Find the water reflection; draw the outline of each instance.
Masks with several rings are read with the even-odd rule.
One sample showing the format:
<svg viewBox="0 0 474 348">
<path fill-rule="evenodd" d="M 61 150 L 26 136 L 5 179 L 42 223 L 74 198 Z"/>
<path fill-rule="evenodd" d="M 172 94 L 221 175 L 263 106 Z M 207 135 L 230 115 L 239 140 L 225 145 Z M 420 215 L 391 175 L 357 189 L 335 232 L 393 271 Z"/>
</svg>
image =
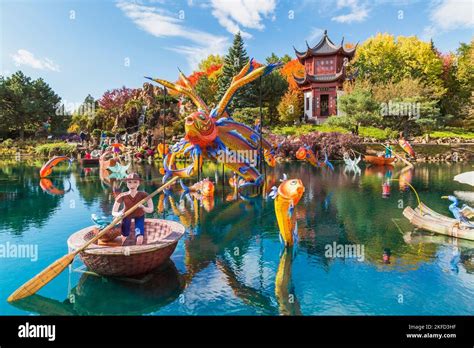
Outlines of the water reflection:
<svg viewBox="0 0 474 348">
<path fill-rule="evenodd" d="M 141 315 L 153 313 L 176 300 L 184 288 L 184 282 L 173 262 L 169 261 L 160 269 L 143 277 L 121 279 L 107 278 L 85 273 L 81 276 L 77 286 L 72 289 L 64 301 L 50 299 L 37 294 L 13 303 L 16 308 L 43 315 Z"/>
<path fill-rule="evenodd" d="M 452 278 L 435 281 L 454 283 L 463 281 L 467 295 L 473 292 L 471 275 L 474 271 L 474 245 L 460 242 L 456 245 L 442 236 L 433 236 L 417 232 L 402 216 L 403 207 L 418 205 L 409 183 L 416 188 L 423 201 L 435 210 L 448 215 L 447 205 L 439 197 L 457 191 L 463 197 L 469 196 L 470 188 L 452 181 L 453 176 L 466 170 L 466 165 L 417 165 L 414 170 L 395 167 L 366 167 L 359 176 L 346 171 L 343 165 L 336 166 L 334 172 L 317 170 L 306 163 L 283 163 L 274 168 L 268 168 L 263 192 L 255 189 L 235 191 L 229 186 L 230 172 L 223 172 L 221 165 L 207 164 L 201 174 L 214 182 L 215 192 L 211 202 L 194 195 L 182 195 L 180 184 L 158 197 L 154 216 L 179 221 L 188 229 L 175 255 L 180 271 L 174 270 L 153 276 L 147 284 L 127 283 L 109 279 L 106 283 L 99 277 L 83 275 L 71 292 L 76 302 L 51 300 L 37 295 L 17 305 L 25 311 L 43 314 L 142 314 L 155 313 L 175 303 L 179 294 L 188 291 L 203 278 L 210 282 L 215 271 L 231 293 L 224 301 L 224 307 L 234 299 L 252 313 L 293 315 L 319 313 L 321 302 L 318 295 L 335 284 L 325 284 L 322 280 L 344 264 L 355 271 L 370 267 L 359 281 L 363 283 L 367 274 L 391 273 L 396 276 L 422 270 L 439 261 Z M 116 194 L 126 189 L 120 180 L 101 180 L 99 168 L 82 168 L 74 164 L 72 173 L 57 171 L 51 179 L 57 190 L 65 192 L 57 195 L 43 192 L 39 184 L 38 169 L 42 163 L 11 163 L 0 167 L 0 229 L 2 233 L 21 234 L 48 224 L 48 231 L 71 233 L 53 219 L 54 212 L 67 213 L 61 203 L 78 198 L 77 209 L 68 213 L 87 225 L 91 212 L 110 213 Z M 299 241 L 296 254 L 283 250 L 279 242 L 273 200 L 267 197 L 272 186 L 277 186 L 283 174 L 303 180 L 305 192 L 296 212 L 299 229 Z M 362 245 L 366 248 L 364 261 L 354 266 L 351 260 L 325 258 L 325 246 L 333 243 Z M 150 193 L 162 184 L 158 166 L 144 164 L 133 168 L 144 178 L 143 189 Z M 52 242 L 59 253 L 64 250 L 65 239 L 58 238 Z M 390 185 L 390 195 L 382 198 L 383 183 Z M 393 314 L 396 309 L 383 307 L 380 313 Z M 188 187 L 198 180 L 185 180 Z M 208 309 L 201 314 L 213 313 L 217 310 Z M 63 188 L 69 188 L 68 179 L 73 187 L 71 191 Z M 262 280 L 255 280 L 257 271 Z M 466 308 L 463 295 L 460 302 Z M 448 285 L 439 283 L 440 288 Z"/>
<path fill-rule="evenodd" d="M 280 315 L 301 315 L 302 313 L 298 299 L 296 298 L 294 286 L 292 282 L 292 266 L 294 253 L 292 248 L 285 248 L 280 258 L 278 269 L 275 280 L 275 295 L 278 302 Z"/>
<path fill-rule="evenodd" d="M 69 187 L 69 188 L 65 190 L 57 188 L 50 179 L 46 178 L 41 178 L 39 184 L 42 190 L 47 193 L 51 195 L 63 195 L 68 192 L 71 191 L 72 187 L 70 181 L 68 181 Z"/>
<path fill-rule="evenodd" d="M 10 164 L 0 161 L 0 210 L 2 214 L 0 221 L 0 231 L 9 231 L 15 234 L 20 234 L 32 227 L 42 228 L 52 214 L 56 211 L 64 196 L 58 195 L 51 195 L 43 192 L 38 184 L 39 180 L 39 176 L 38 172 L 39 166 L 32 166 L 33 163 L 28 164 L 15 162 Z M 60 170 L 54 175 L 54 180 L 58 182 L 64 180 Z"/>
</svg>

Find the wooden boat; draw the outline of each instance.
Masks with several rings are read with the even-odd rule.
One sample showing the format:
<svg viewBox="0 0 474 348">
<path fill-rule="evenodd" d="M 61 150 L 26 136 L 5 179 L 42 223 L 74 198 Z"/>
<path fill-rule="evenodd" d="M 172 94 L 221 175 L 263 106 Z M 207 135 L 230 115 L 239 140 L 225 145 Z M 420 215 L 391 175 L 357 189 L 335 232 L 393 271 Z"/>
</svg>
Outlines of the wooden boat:
<svg viewBox="0 0 474 348">
<path fill-rule="evenodd" d="M 467 224 L 458 222 L 456 219 L 448 217 L 434 211 L 422 203 L 415 209 L 410 208 L 412 207 L 407 207 L 404 209 L 403 214 L 412 224 L 419 228 L 436 233 L 453 237 L 470 240 L 474 240 L 474 228 L 467 225 Z"/>
<path fill-rule="evenodd" d="M 383 166 L 392 164 L 395 160 L 395 157 L 386 158 L 383 156 L 378 156 L 364 155 L 364 161 L 367 163 L 373 164 L 374 165 Z"/>
<path fill-rule="evenodd" d="M 120 232 L 117 228 L 109 236 L 110 241 L 102 239 L 96 244 L 92 244 L 80 253 L 80 258 L 89 269 L 98 274 L 108 276 L 133 276 L 148 273 L 162 264 L 167 261 L 174 251 L 179 240 L 183 236 L 185 231 L 185 227 L 179 223 L 174 221 L 158 219 L 145 219 L 145 237 L 142 245 L 135 245 L 134 228 L 134 222 L 131 223 L 130 234 L 122 247 Z M 70 249 L 75 250 L 92 238 L 97 232 L 97 226 L 89 226 L 77 232 L 70 236 L 67 243 Z"/>
<path fill-rule="evenodd" d="M 85 159 L 87 158 L 82 158 L 81 161 L 81 163 L 83 166 L 88 165 L 99 165 L 99 158 L 93 158 Z"/>
</svg>

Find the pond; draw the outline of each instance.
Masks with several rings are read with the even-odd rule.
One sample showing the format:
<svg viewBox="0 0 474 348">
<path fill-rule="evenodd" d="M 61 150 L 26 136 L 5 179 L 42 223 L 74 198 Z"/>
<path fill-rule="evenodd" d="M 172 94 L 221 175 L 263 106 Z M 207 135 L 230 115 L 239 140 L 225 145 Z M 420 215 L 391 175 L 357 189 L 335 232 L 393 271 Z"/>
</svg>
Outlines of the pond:
<svg viewBox="0 0 474 348">
<path fill-rule="evenodd" d="M 400 167 L 361 168 L 360 175 L 345 170 L 343 164 L 336 164 L 334 172 L 297 162 L 279 164 L 266 170 L 266 183 L 263 193 L 251 188 L 240 197 L 234 197 L 228 183 L 231 173 L 222 171 L 220 164 L 206 164 L 202 174 L 216 183 L 214 202 L 195 202 L 181 195 L 180 185 L 174 187 L 169 197 L 154 200 L 156 212 L 148 215 L 182 222 L 186 230 L 169 262 L 159 270 L 138 279 L 116 279 L 101 277 L 86 271 L 80 259 L 35 295 L 12 304 L 5 300 L 15 289 L 68 251 L 66 241 L 72 233 L 92 224 L 90 218 L 91 213 L 109 213 L 114 200 L 112 189 L 100 181 L 98 168 L 82 168 L 77 162 L 70 168 L 63 164 L 55 168 L 50 179 L 55 188 L 40 187 L 38 171 L 42 161 L 12 161 L 0 162 L 0 245 L 25 245 L 37 251 L 24 258 L 5 255 L 0 260 L 0 314 L 7 315 L 260 315 L 474 315 L 474 243 L 416 231 L 402 215 L 403 207 L 417 205 L 416 195 L 407 183 L 411 182 L 423 202 L 438 212 L 449 215 L 448 202 L 440 196 L 457 193 L 465 199 L 472 198 L 472 187 L 452 181 L 455 175 L 473 169 L 469 164 L 418 164 L 413 171 L 402 172 Z M 301 178 L 306 192 L 296 208 L 299 239 L 297 247 L 285 252 L 280 242 L 273 201 L 268 195 L 271 187 L 278 184 L 284 173 L 290 178 Z M 159 167 L 146 164 L 134 167 L 145 180 L 143 188 L 150 193 L 161 185 Z M 353 245 L 360 252 L 356 255 L 328 255 L 327 250 L 339 246 Z M 390 196 L 382 195 L 382 182 L 390 182 Z"/>
</svg>

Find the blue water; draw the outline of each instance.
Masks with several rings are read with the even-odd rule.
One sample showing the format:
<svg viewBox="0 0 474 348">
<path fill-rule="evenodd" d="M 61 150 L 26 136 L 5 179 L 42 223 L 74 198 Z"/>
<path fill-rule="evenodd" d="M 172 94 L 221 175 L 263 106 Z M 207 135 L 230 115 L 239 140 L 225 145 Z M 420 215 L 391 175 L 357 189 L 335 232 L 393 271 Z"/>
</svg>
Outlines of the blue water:
<svg viewBox="0 0 474 348">
<path fill-rule="evenodd" d="M 230 200 L 232 191 L 227 182 L 231 173 L 222 173 L 221 166 L 207 165 L 203 174 L 217 184 L 213 208 L 200 206 L 196 215 L 189 201 L 180 202 L 180 186 L 173 189 L 172 197 L 180 213 L 178 217 L 167 200 L 164 213 L 156 212 L 151 216 L 179 221 L 188 227 L 169 263 L 150 275 L 133 280 L 119 280 L 88 274 L 79 259 L 68 269 L 33 296 L 13 304 L 6 303 L 6 298 L 20 285 L 67 252 L 66 241 L 72 233 L 91 224 L 90 214 L 110 211 L 113 201 L 111 189 L 101 184 L 97 168 L 85 169 L 76 164 L 71 170 L 61 166 L 56 168 L 51 178 L 52 183 L 60 189 L 72 189 L 61 196 L 44 193 L 39 185 L 38 170 L 42 163 L 9 161 L 0 165 L 0 245 L 28 245 L 38 247 L 38 259 L 0 257 L 0 315 L 38 314 L 83 315 L 117 314 L 122 315 L 270 315 L 287 314 L 322 315 L 474 315 L 474 242 L 458 241 L 417 231 L 403 218 L 402 211 L 406 205 L 417 206 L 415 194 L 395 180 L 391 181 L 391 196 L 382 198 L 382 181 L 400 178 L 400 168 L 382 169 L 363 169 L 360 176 L 344 172 L 344 165 L 337 165 L 334 173 L 312 167 L 304 163 L 286 163 L 267 169 L 267 192 L 285 172 L 291 178 L 300 178 L 307 189 L 296 209 L 300 240 L 295 251 L 285 253 L 280 243 L 272 199 L 263 197 L 255 190 L 246 191 L 246 198 Z M 472 191 L 472 187 L 452 181 L 454 175 L 471 170 L 471 165 L 424 164 L 415 166 L 411 182 L 426 205 L 448 216 L 448 202 L 439 197 L 459 191 Z M 325 249 L 334 242 L 338 245 L 354 244 L 364 248 L 363 260 L 346 257 L 327 258 Z M 148 164 L 135 168 L 146 180 L 143 188 L 149 192 L 159 187 L 161 180 L 157 167 Z M 390 263 L 383 263 L 384 250 L 390 252 Z M 460 252 L 459 262 L 452 264 L 455 252 Z M 288 267 L 283 270 L 284 261 L 289 259 Z M 279 266 L 283 269 L 277 278 Z"/>
</svg>

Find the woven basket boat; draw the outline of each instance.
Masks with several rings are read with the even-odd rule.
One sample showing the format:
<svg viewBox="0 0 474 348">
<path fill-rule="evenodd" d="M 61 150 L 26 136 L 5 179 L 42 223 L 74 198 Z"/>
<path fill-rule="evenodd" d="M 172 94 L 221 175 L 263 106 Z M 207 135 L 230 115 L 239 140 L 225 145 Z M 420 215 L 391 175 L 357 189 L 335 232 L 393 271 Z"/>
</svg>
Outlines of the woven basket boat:
<svg viewBox="0 0 474 348">
<path fill-rule="evenodd" d="M 373 164 L 374 165 L 383 166 L 392 164 L 395 160 L 395 157 L 387 158 L 386 158 L 382 156 L 376 156 L 364 155 L 364 161 L 367 163 Z"/>
<path fill-rule="evenodd" d="M 122 247 L 121 242 L 121 237 L 116 235 L 113 239 L 106 241 L 99 241 L 98 244 L 92 244 L 80 253 L 80 257 L 89 270 L 101 275 L 108 276 L 133 276 L 148 273 L 167 261 L 174 251 L 180 238 L 184 235 L 185 229 L 180 223 L 168 220 L 154 219 L 145 219 L 145 237 L 142 245 L 135 245 L 134 226 L 133 220 L 130 229 L 130 235 Z M 77 249 L 89 240 L 94 237 L 97 232 L 96 226 L 89 226 L 71 235 L 67 241 L 69 248 L 73 250 Z"/>
</svg>

